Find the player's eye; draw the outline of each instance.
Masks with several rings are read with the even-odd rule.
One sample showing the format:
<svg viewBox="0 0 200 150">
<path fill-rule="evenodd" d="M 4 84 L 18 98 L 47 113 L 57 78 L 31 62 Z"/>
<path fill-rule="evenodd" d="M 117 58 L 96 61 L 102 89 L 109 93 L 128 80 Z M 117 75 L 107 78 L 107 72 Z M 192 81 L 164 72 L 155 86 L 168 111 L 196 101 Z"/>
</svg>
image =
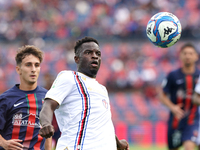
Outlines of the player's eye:
<svg viewBox="0 0 200 150">
<path fill-rule="evenodd" d="M 90 51 L 86 51 L 85 54 L 90 54 L 91 52 Z"/>
<path fill-rule="evenodd" d="M 97 52 L 97 55 L 100 56 L 101 56 L 101 52 Z"/>
<path fill-rule="evenodd" d="M 39 67 L 41 65 L 39 64 L 35 64 L 35 67 Z"/>
</svg>

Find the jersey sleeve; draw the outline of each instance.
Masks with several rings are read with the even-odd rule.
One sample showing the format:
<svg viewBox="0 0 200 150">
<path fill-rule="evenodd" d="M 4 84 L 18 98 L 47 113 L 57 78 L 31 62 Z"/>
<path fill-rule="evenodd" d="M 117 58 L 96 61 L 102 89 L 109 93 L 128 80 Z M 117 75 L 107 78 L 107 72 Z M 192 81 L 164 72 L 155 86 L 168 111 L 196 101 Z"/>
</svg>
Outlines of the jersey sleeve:
<svg viewBox="0 0 200 150">
<path fill-rule="evenodd" d="M 163 90 L 167 95 L 170 91 L 172 82 L 171 74 L 170 74 L 163 80 L 162 85 Z"/>
<path fill-rule="evenodd" d="M 44 99 L 49 98 L 56 101 L 60 106 L 61 104 L 67 95 L 71 92 L 73 85 L 72 86 L 73 77 L 72 72 L 68 71 L 63 71 L 59 73 L 56 78 L 52 85 L 50 90 L 46 93 L 45 97 L 46 98 Z"/>
<path fill-rule="evenodd" d="M 0 98 L 0 134 L 1 132 L 4 128 L 6 123 L 6 116 L 7 108 L 6 99 L 1 97 Z"/>
<path fill-rule="evenodd" d="M 200 94 L 200 75 L 199 77 L 195 87 L 195 92 L 199 94 Z"/>
</svg>

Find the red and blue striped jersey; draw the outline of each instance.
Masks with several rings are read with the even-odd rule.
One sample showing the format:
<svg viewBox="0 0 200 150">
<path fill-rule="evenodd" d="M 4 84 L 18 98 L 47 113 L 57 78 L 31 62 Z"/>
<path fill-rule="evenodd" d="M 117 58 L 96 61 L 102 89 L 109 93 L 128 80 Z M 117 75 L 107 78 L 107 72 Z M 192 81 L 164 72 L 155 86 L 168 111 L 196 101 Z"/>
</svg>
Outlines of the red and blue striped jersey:
<svg viewBox="0 0 200 150">
<path fill-rule="evenodd" d="M 197 68 L 193 74 L 184 74 L 181 69 L 181 68 L 178 69 L 169 73 L 164 83 L 163 88 L 164 92 L 169 95 L 170 100 L 175 104 L 182 103 L 183 105 L 183 109 L 185 113 L 185 117 L 181 120 L 179 121 L 174 117 L 172 113 L 170 113 L 169 122 L 168 120 L 169 127 L 171 127 L 174 129 L 176 129 L 187 124 L 190 125 L 194 124 L 194 122 L 199 120 L 198 107 L 198 106 L 192 103 L 192 97 L 194 93 L 194 89 L 198 79 L 200 72 Z"/>
<path fill-rule="evenodd" d="M 45 96 L 47 90 L 39 86 L 34 90 L 30 91 L 23 91 L 18 88 L 19 85 L 15 85 L 15 86 L 5 92 L 1 95 L 0 96 L 0 133 L 3 138 L 7 140 L 12 139 L 19 139 L 23 141 L 22 143 L 25 149 L 32 150 L 44 150 L 44 145 L 45 139 L 42 138 L 39 134 L 40 126 L 41 128 L 39 121 L 39 114 L 41 110 L 42 106 L 42 100 Z M 4 148 L 0 147 L 0 150 Z"/>
</svg>

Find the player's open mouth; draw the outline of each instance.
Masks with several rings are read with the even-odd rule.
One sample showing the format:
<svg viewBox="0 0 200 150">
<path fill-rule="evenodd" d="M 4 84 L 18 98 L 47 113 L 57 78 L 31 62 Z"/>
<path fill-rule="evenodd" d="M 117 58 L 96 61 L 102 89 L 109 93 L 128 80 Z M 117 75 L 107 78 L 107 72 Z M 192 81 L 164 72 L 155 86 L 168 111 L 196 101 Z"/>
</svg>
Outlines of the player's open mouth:
<svg viewBox="0 0 200 150">
<path fill-rule="evenodd" d="M 98 62 L 96 61 L 94 61 L 90 64 L 94 67 L 98 67 Z"/>
</svg>

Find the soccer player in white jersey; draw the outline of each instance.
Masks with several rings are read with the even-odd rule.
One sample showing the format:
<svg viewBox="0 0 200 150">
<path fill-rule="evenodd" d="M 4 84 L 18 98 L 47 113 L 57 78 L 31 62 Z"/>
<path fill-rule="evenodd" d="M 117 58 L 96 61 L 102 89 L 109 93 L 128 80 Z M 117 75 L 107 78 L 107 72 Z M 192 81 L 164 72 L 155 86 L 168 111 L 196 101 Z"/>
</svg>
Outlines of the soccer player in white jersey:
<svg viewBox="0 0 200 150">
<path fill-rule="evenodd" d="M 194 104 L 200 105 L 200 77 L 199 75 L 198 82 L 196 84 L 195 88 L 195 92 L 193 98 L 193 103 L 196 103 Z M 198 149 L 200 150 L 200 123 L 199 121 L 199 126 L 197 140 L 196 142 L 198 146 Z M 200 107 L 198 107 L 198 111 L 200 115 Z"/>
<path fill-rule="evenodd" d="M 54 82 L 50 90 L 46 94 L 44 103 L 40 115 L 40 120 L 42 127 L 40 131 L 40 135 L 46 138 L 51 137 L 54 133 L 54 129 L 51 123 L 54 111 L 61 132 L 61 136 L 58 141 L 56 148 L 58 150 L 129 150 L 129 146 L 127 140 L 119 140 L 115 134 L 114 127 L 111 118 L 110 104 L 108 94 L 106 89 L 103 85 L 99 84 L 96 80 L 96 76 L 101 64 L 101 53 L 98 42 L 94 38 L 86 37 L 76 42 L 75 49 L 75 55 L 74 59 L 77 65 L 77 72 L 73 71 L 69 71 L 65 70 L 60 72 Z"/>
</svg>

